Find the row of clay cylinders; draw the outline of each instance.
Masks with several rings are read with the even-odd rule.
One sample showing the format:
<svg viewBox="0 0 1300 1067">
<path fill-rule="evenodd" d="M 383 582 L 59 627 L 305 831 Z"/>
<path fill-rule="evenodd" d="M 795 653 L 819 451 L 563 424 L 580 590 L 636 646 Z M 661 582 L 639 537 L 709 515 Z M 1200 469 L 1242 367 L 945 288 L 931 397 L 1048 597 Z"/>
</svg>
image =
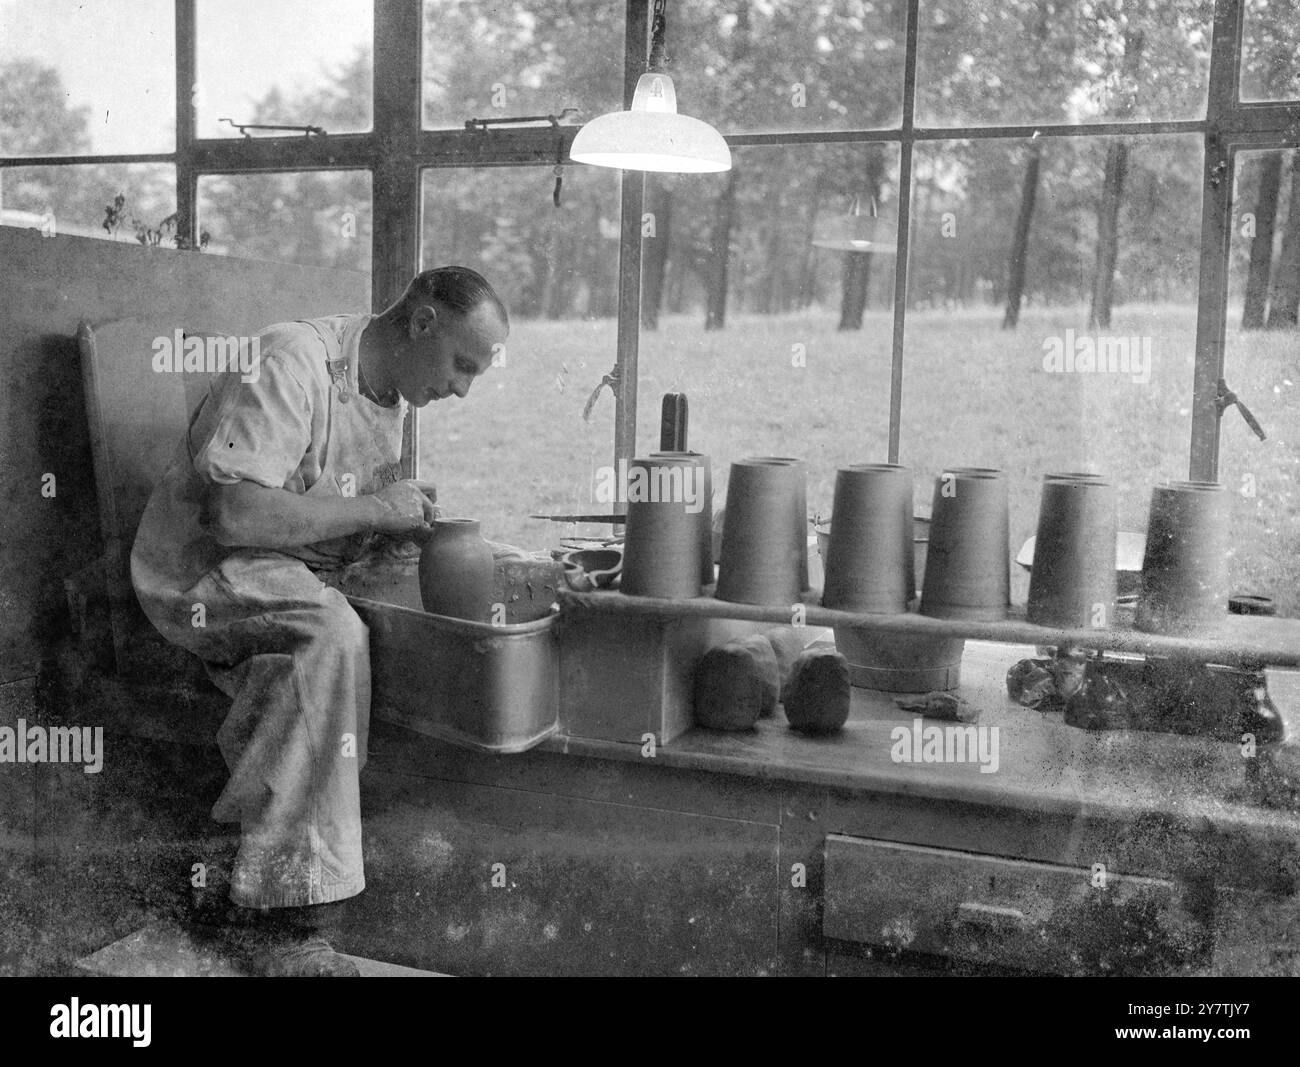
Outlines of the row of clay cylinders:
<svg viewBox="0 0 1300 1067">
<path fill-rule="evenodd" d="M 740 603 L 789 606 L 800 601 L 801 594 L 809 588 L 807 542 L 806 468 L 801 461 L 787 457 L 751 457 L 733 463 L 730 469 L 722 534 L 716 595 L 719 599 Z"/>
<path fill-rule="evenodd" d="M 697 597 L 713 581 L 712 538 L 712 490 L 709 457 L 691 452 L 658 452 L 632 460 L 627 469 L 627 516 L 620 590 L 631 595 L 677 598 Z"/>
<path fill-rule="evenodd" d="M 905 611 L 915 590 L 913 543 L 913 494 L 911 470 L 895 464 L 856 464 L 837 471 L 823 600 L 826 607 L 865 613 L 897 613 Z M 921 611 L 932 616 L 965 619 L 995 619 L 1005 617 L 1009 601 L 1009 531 L 1007 482 L 1001 471 L 958 467 L 936 478 Z"/>
</svg>

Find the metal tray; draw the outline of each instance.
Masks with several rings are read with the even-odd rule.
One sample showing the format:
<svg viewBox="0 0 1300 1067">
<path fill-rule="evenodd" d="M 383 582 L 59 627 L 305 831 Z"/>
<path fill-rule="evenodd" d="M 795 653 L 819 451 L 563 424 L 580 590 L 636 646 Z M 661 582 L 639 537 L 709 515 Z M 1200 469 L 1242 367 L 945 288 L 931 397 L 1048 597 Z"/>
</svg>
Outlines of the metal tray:
<svg viewBox="0 0 1300 1067">
<path fill-rule="evenodd" d="M 556 614 L 526 622 L 498 625 L 469 622 L 355 596 L 347 597 L 371 631 L 372 703 L 375 717 L 430 736 L 483 751 L 514 754 L 534 747 L 558 728 L 559 646 L 555 631 Z"/>
</svg>

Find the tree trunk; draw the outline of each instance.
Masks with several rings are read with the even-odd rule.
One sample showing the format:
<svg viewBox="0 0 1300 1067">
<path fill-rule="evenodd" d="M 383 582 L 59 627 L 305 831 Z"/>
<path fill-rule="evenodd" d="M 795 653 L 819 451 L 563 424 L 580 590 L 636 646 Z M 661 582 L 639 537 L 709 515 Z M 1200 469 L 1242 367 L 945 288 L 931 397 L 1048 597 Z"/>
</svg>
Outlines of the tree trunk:
<svg viewBox="0 0 1300 1067">
<path fill-rule="evenodd" d="M 728 290 L 728 275 L 730 244 L 734 216 L 737 169 L 734 165 L 727 175 L 726 186 L 716 205 L 706 268 L 706 315 L 704 327 L 706 331 L 722 329 L 725 325 Z"/>
<path fill-rule="evenodd" d="M 1300 317 L 1300 149 L 1292 153 L 1290 206 L 1278 265 L 1270 297 L 1267 323 L 1268 329 L 1291 328 L 1296 326 Z"/>
<path fill-rule="evenodd" d="M 845 256 L 842 284 L 841 310 L 838 331 L 860 330 L 867 301 L 871 270 L 871 252 L 847 252 Z M 884 168 L 883 161 L 879 152 L 873 148 L 868 149 L 866 182 L 867 202 L 859 204 L 863 212 L 870 211 L 873 200 L 878 207 Z"/>
<path fill-rule="evenodd" d="M 641 324 L 644 329 L 652 331 L 657 329 L 663 300 L 664 284 L 670 245 L 672 201 L 671 191 L 663 186 L 663 180 L 652 174 L 647 174 L 647 208 L 654 220 L 654 236 L 643 239 Z"/>
<path fill-rule="evenodd" d="M 866 252 L 845 252 L 842 279 L 841 313 L 838 328 L 841 331 L 861 329 L 867 300 L 867 295 L 870 278 L 872 253 Z"/>
<path fill-rule="evenodd" d="M 569 255 L 563 226 L 556 221 L 551 227 L 546 258 L 546 273 L 539 301 L 544 316 L 549 320 L 559 320 L 568 309 L 568 297 L 566 276 L 572 261 Z"/>
<path fill-rule="evenodd" d="M 764 268 L 759 290 L 756 310 L 760 313 L 768 315 L 782 313 L 788 309 L 783 305 L 788 291 L 785 273 L 785 259 L 782 253 L 783 237 L 779 225 L 773 223 L 770 227 L 764 243 Z"/>
<path fill-rule="evenodd" d="M 821 202 L 825 178 L 823 173 L 819 172 L 814 183 L 808 212 L 804 239 L 800 243 L 800 258 L 797 272 L 798 284 L 794 306 L 800 310 L 807 308 L 812 302 L 815 294 L 815 264 L 812 241 L 815 235 L 815 222 Z"/>
<path fill-rule="evenodd" d="M 1117 137 L 1108 144 L 1104 171 L 1102 193 L 1098 210 L 1098 248 L 1092 287 L 1089 320 L 1090 328 L 1106 328 L 1110 326 L 1114 296 L 1114 277 L 1118 252 L 1118 222 L 1129 158 L 1129 143 Z M 1116 119 L 1126 119 L 1134 111 L 1134 92 L 1131 87 L 1136 83 L 1136 75 L 1146 36 L 1142 30 L 1127 30 L 1124 35 L 1125 49 L 1122 64 L 1122 76 L 1127 96 L 1122 105 L 1116 109 Z"/>
<path fill-rule="evenodd" d="M 1107 147 L 1102 193 L 1098 214 L 1098 249 L 1092 287 L 1089 321 L 1090 328 L 1109 328 L 1111 321 L 1114 292 L 1114 278 L 1118 249 L 1118 218 L 1127 171 L 1128 145 L 1120 140 L 1114 140 Z"/>
<path fill-rule="evenodd" d="M 1259 329 L 1264 327 L 1268 290 L 1270 278 L 1281 175 L 1282 155 L 1280 151 L 1266 153 L 1262 161 L 1255 207 L 1255 230 L 1251 245 L 1242 323 L 1242 329 Z"/>
<path fill-rule="evenodd" d="M 1002 329 L 1015 329 L 1018 323 L 1023 297 L 1028 241 L 1038 188 L 1041 157 L 1041 143 L 1033 140 L 1029 145 L 1019 210 L 1016 222 L 1009 262 L 1007 299 Z"/>
</svg>

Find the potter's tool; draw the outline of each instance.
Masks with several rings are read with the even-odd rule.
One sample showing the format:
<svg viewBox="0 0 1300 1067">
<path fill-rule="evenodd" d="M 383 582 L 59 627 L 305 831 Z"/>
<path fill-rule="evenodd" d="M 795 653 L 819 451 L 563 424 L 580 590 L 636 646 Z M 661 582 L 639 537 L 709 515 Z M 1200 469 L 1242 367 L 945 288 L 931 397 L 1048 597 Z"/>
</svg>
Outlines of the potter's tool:
<svg viewBox="0 0 1300 1067">
<path fill-rule="evenodd" d="M 570 550 L 561 556 L 566 584 L 576 592 L 588 592 L 598 588 L 608 588 L 621 573 L 623 552 L 616 548 Z"/>
<path fill-rule="evenodd" d="M 546 520 L 554 522 L 575 523 L 598 523 L 625 524 L 627 520 L 626 514 L 600 515 L 568 514 L 555 515 L 533 514 L 529 518 Z"/>
<path fill-rule="evenodd" d="M 668 393 L 663 396 L 661 413 L 660 450 L 664 452 L 685 452 L 687 448 L 688 422 L 688 403 L 685 393 Z"/>
</svg>

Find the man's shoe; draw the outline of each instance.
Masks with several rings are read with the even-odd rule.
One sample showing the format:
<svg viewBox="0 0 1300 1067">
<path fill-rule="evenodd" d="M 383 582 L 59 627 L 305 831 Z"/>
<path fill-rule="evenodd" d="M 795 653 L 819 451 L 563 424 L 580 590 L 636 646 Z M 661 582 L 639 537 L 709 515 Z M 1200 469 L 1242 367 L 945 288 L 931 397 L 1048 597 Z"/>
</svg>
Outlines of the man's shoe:
<svg viewBox="0 0 1300 1067">
<path fill-rule="evenodd" d="M 335 951 L 328 941 L 319 936 L 308 936 L 304 938 L 276 938 L 254 953 L 251 962 L 257 974 L 272 977 L 360 977 L 360 972 L 351 959 Z"/>
</svg>

